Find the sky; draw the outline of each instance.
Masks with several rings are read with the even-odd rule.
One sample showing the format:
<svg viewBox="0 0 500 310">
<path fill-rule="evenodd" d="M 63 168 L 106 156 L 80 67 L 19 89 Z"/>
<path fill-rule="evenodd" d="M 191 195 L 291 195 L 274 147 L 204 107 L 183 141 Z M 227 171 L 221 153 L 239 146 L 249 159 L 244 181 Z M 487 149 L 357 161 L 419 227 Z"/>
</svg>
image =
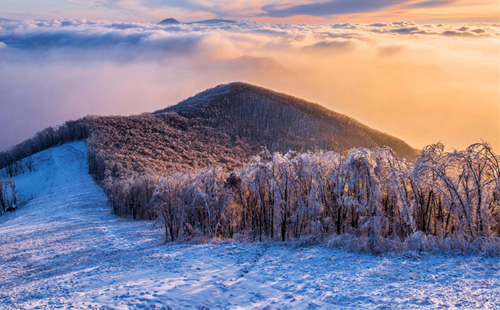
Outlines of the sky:
<svg viewBox="0 0 500 310">
<path fill-rule="evenodd" d="M 336 21 L 363 22 L 390 21 L 401 19 L 419 22 L 488 22 L 497 23 L 499 18 L 499 5 L 497 0 L 334 0 L 316 1 L 304 0 L 300 1 L 276 0 L 219 0 L 215 1 L 199 0 L 43 0 L 0 0 L 0 16 L 4 18 L 17 19 L 45 19 L 84 18 L 96 20 L 112 20 L 126 22 L 157 22 L 167 17 L 172 17 L 182 21 L 190 21 L 202 19 L 223 18 L 239 20 L 250 19 L 262 22 L 327 22 Z"/>
<path fill-rule="evenodd" d="M 21 142 L 43 128 L 88 115 L 128 115 L 154 111 L 176 103 L 207 88 L 234 81 L 247 82 L 303 98 L 352 117 L 369 126 L 403 139 L 417 149 L 440 141 L 448 147 L 461 149 L 475 142 L 486 141 L 500 154 L 500 36 L 499 5 L 497 1 L 399 0 L 269 1 L 253 0 L 231 1 L 92 0 L 0 0 L 0 61 L 0 151 Z M 239 23 L 214 25 L 188 24 L 161 26 L 156 23 L 169 16 L 185 22 L 213 18 L 233 19 Z"/>
</svg>

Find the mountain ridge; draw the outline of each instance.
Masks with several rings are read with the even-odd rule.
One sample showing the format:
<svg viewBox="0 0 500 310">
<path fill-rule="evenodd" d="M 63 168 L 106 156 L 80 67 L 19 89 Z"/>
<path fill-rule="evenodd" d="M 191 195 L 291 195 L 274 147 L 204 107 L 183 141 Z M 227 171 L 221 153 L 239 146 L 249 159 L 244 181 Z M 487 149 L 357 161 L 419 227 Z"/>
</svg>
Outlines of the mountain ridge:
<svg viewBox="0 0 500 310">
<path fill-rule="evenodd" d="M 340 145 L 323 147 L 319 146 L 320 149 L 332 150 L 340 152 L 344 152 L 353 147 L 365 147 L 370 148 L 382 146 L 386 146 L 390 147 L 399 155 L 409 159 L 414 158 L 417 154 L 416 150 L 402 140 L 393 136 L 367 126 L 353 118 L 300 98 L 277 92 L 261 87 L 241 82 L 234 82 L 227 84 L 222 84 L 199 93 L 182 101 L 175 105 L 153 112 L 153 114 L 158 114 L 168 112 L 174 112 L 184 117 L 191 118 L 202 118 L 208 120 L 213 119 L 211 113 L 217 112 L 221 113 L 220 109 L 231 109 L 230 105 L 220 102 L 218 99 L 235 102 L 239 105 L 237 97 L 243 94 L 249 94 L 269 100 L 269 104 L 276 104 L 285 106 L 291 108 L 295 112 L 303 113 L 303 115 L 312 118 L 313 121 L 324 122 L 321 132 L 327 133 L 329 125 L 332 130 L 342 131 L 340 127 L 353 127 L 359 129 L 357 133 L 352 132 L 348 134 L 353 138 L 360 139 L 366 134 L 369 138 L 357 143 L 347 143 L 350 147 Z M 288 150 L 278 148 L 278 151 L 286 151 Z M 344 130 L 343 132 L 348 132 L 351 130 Z M 304 149 L 311 149 L 311 147 L 307 147 Z"/>
<path fill-rule="evenodd" d="M 10 176 L 32 169 L 29 156 L 43 150 L 70 141 L 87 140 L 89 149 L 89 170 L 99 182 L 111 177 L 131 177 L 146 173 L 159 174 L 201 169 L 210 166 L 220 166 L 227 171 L 238 169 L 262 151 L 286 153 L 290 151 L 304 152 L 321 150 L 347 154 L 350 149 L 357 148 L 371 149 L 383 146 L 391 147 L 398 156 L 413 160 L 417 152 L 402 140 L 368 127 L 354 119 L 305 100 L 245 83 L 235 82 L 208 89 L 177 104 L 155 112 L 129 116 L 90 116 L 74 121 L 69 121 L 58 127 L 50 127 L 5 152 L 0 152 L 0 172 Z"/>
<path fill-rule="evenodd" d="M 166 18 L 158 23 L 158 25 L 167 25 L 188 24 L 200 24 L 211 25 L 225 23 L 233 24 L 238 22 L 233 20 L 219 19 L 209 19 L 196 21 L 190 22 L 181 22 L 177 20 L 174 18 Z"/>
</svg>

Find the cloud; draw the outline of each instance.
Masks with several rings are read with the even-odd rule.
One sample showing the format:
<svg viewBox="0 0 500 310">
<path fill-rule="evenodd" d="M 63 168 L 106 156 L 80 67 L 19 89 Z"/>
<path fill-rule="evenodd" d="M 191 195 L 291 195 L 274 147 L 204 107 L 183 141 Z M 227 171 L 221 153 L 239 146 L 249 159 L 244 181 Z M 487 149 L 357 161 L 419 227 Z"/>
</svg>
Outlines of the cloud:
<svg viewBox="0 0 500 310">
<path fill-rule="evenodd" d="M 475 38 L 492 36 L 496 31 L 494 26 L 480 28 L 476 26 L 474 30 L 471 30 L 471 26 L 463 26 L 457 29 L 450 26 L 445 27 L 443 24 L 433 25 L 418 25 L 413 22 L 403 21 L 399 22 L 393 22 L 389 24 L 379 23 L 367 25 L 374 28 L 369 29 L 372 32 L 381 34 L 384 33 L 389 33 L 409 35 L 414 35 L 416 34 L 420 35 L 458 37 L 464 37 Z"/>
<path fill-rule="evenodd" d="M 450 4 L 454 2 L 454 0 L 431 0 L 429 1 L 422 1 L 415 3 L 414 3 L 407 5 L 407 8 L 428 8 L 442 6 Z"/>
<path fill-rule="evenodd" d="M 458 31 L 452 30 L 448 30 L 441 33 L 442 35 L 446 36 L 467 37 L 477 37 L 490 36 L 489 34 L 485 29 L 479 28 L 472 30 L 471 31 L 469 27 L 461 27 Z"/>
<path fill-rule="evenodd" d="M 450 30 L 442 32 L 442 35 L 447 36 L 456 36 L 469 37 L 474 35 L 468 32 L 460 31 L 460 32 L 452 30 Z"/>
<path fill-rule="evenodd" d="M 356 25 L 349 23 L 336 23 L 331 26 L 331 28 L 336 29 L 356 29 Z"/>
<path fill-rule="evenodd" d="M 387 57 L 395 55 L 400 53 L 404 51 L 405 47 L 404 45 L 392 45 L 388 46 L 378 47 L 379 54 L 380 56 Z"/>
<path fill-rule="evenodd" d="M 405 28 L 401 28 L 391 29 L 390 32 L 402 34 L 408 34 L 420 32 L 420 31 L 419 27 L 407 27 Z"/>
<path fill-rule="evenodd" d="M 392 0 L 331 0 L 324 2 L 314 2 L 302 4 L 293 4 L 281 2 L 263 6 L 262 9 L 265 13 L 263 15 L 271 17 L 288 17 L 300 15 L 320 16 L 322 17 L 341 14 L 364 13 L 377 11 L 383 8 L 397 4 L 402 1 Z"/>
<path fill-rule="evenodd" d="M 389 25 L 386 23 L 372 23 L 374 24 L 370 24 L 369 26 L 374 27 L 386 27 Z"/>
<path fill-rule="evenodd" d="M 159 16 L 160 13 L 166 14 L 160 18 L 173 17 L 183 22 L 194 20 L 216 18 L 230 18 L 232 19 L 253 17 L 261 10 L 254 0 L 243 0 L 239 1 L 225 0 L 212 1 L 198 0 L 131 0 L 127 1 L 105 0 L 87 0 L 84 4 L 77 3 L 80 5 L 92 6 L 110 9 L 125 15 L 134 15 L 139 16 L 143 15 L 150 16 Z"/>
<path fill-rule="evenodd" d="M 10 48 L 21 50 L 51 51 L 70 48 L 91 51 L 95 51 L 103 49 L 112 50 L 115 55 L 121 51 L 128 50 L 127 54 L 142 52 L 147 54 L 155 52 L 170 53 L 188 53 L 194 50 L 204 37 L 203 33 L 177 27 L 161 28 L 154 25 L 131 23 L 91 22 L 83 20 L 62 20 L 58 21 L 30 21 L 15 23 L 4 26 L 0 25 L 0 40 Z"/>
<path fill-rule="evenodd" d="M 327 51 L 329 52 L 341 50 L 344 51 L 348 50 L 352 50 L 356 48 L 356 45 L 353 40 L 337 39 L 333 40 L 329 39 L 328 40 L 324 40 L 316 43 L 310 46 L 304 47 L 307 49 L 314 49 L 320 51 Z"/>
<path fill-rule="evenodd" d="M 482 34 L 487 32 L 483 29 L 479 28 L 471 31 L 477 34 Z"/>
<path fill-rule="evenodd" d="M 409 21 L 363 24 L 343 23 L 316 25 L 282 23 L 278 24 L 267 24 L 247 20 L 234 24 L 205 25 L 201 24 L 183 24 L 167 26 L 144 23 L 132 23 L 67 19 L 63 20 L 42 20 L 12 21 L 0 23 L 0 45 L 4 59 L 8 61 L 13 59 L 17 53 L 31 53 L 30 57 L 39 58 L 57 54 L 56 58 L 67 57 L 71 59 L 75 54 L 81 59 L 105 59 L 113 61 L 160 60 L 177 55 L 187 56 L 200 55 L 219 57 L 223 48 L 216 48 L 219 43 L 226 48 L 224 54 L 228 51 L 234 51 L 233 56 L 238 56 L 239 51 L 253 50 L 257 53 L 269 48 L 286 50 L 316 47 L 334 49 L 354 44 L 351 39 L 356 39 L 358 43 L 373 41 L 373 33 L 386 36 L 387 41 L 399 35 L 425 34 L 429 36 L 462 37 L 476 38 L 494 36 L 499 30 L 495 25 L 453 27 L 440 25 L 419 25 Z M 375 48 L 390 46 L 395 44 L 381 44 Z M 99 52 L 99 58 L 94 54 Z"/>
<path fill-rule="evenodd" d="M 397 22 L 392 22 L 391 25 L 394 26 L 401 26 L 399 27 L 407 26 L 411 26 L 415 25 L 415 23 L 410 21 L 399 21 Z"/>
</svg>

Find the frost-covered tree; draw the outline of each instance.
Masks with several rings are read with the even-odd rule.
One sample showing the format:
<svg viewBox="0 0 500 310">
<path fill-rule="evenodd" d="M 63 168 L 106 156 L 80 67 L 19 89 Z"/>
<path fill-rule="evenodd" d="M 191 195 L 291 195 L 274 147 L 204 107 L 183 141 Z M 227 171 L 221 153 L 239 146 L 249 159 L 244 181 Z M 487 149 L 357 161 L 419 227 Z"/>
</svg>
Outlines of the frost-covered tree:
<svg viewBox="0 0 500 310">
<path fill-rule="evenodd" d="M 192 181 L 191 175 L 184 173 L 176 173 L 174 174 L 163 177 L 155 187 L 155 191 L 151 200 L 151 204 L 155 212 L 164 224 L 165 228 L 166 240 L 174 241 L 178 239 L 183 225 L 186 220 L 186 195 L 185 190 Z"/>
<path fill-rule="evenodd" d="M 245 235 L 252 240 L 280 240 L 299 239 L 306 236 L 318 236 L 325 237 L 348 234 L 365 241 L 364 249 L 379 250 L 388 242 L 422 242 L 422 238 L 433 238 L 450 240 L 458 238 L 467 242 L 473 242 L 479 238 L 490 240 L 499 234 L 499 159 L 487 144 L 482 143 L 473 145 L 465 150 L 445 152 L 443 145 L 426 146 L 413 166 L 400 158 L 389 148 L 365 149 L 353 149 L 345 156 L 333 152 L 281 153 L 270 154 L 264 151 L 241 168 L 230 173 L 220 169 L 213 168 L 166 177 L 156 187 L 152 204 L 156 206 L 157 214 L 166 224 L 166 229 L 184 231 L 189 235 L 193 233 L 207 237 L 231 238 L 235 235 Z M 171 239 L 177 235 L 167 232 Z M 175 221 L 175 228 L 170 228 Z"/>
<path fill-rule="evenodd" d="M 8 211 L 13 211 L 17 209 L 17 195 L 15 187 L 15 183 L 11 180 L 6 180 L 4 181 L 0 180 L 0 215 Z"/>
<path fill-rule="evenodd" d="M 441 225 L 441 231 L 445 237 L 452 236 L 460 236 L 470 241 L 480 236 L 490 236 L 493 231 L 498 231 L 498 206 L 498 198 L 499 194 L 498 185 L 499 180 L 498 157 L 492 153 L 491 148 L 485 143 L 471 145 L 466 150 L 460 151 L 444 152 L 444 147 L 440 144 L 426 147 L 419 156 L 414 169 L 415 179 L 429 190 L 429 196 L 436 196 L 432 201 L 428 198 L 428 204 L 434 204 L 437 209 L 436 216 Z"/>
</svg>

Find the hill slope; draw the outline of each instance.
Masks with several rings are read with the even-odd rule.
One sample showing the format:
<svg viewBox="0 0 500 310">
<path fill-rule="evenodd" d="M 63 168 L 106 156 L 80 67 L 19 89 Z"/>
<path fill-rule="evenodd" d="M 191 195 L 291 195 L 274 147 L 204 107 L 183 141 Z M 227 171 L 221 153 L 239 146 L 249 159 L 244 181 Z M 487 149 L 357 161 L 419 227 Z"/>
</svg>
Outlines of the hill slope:
<svg viewBox="0 0 500 310">
<path fill-rule="evenodd" d="M 157 114 L 168 112 L 174 112 L 183 117 L 190 119 L 200 119 L 204 125 L 223 131 L 234 138 L 239 137 L 247 138 L 253 143 L 265 146 L 271 151 L 305 150 L 320 149 L 344 152 L 351 148 L 361 147 L 370 148 L 382 146 L 390 146 L 400 157 L 413 158 L 416 154 L 415 150 L 403 141 L 397 138 L 370 128 L 351 118 L 310 102 L 263 88 L 243 83 L 230 83 L 207 90 L 174 106 L 155 112 Z"/>
<path fill-rule="evenodd" d="M 148 114 L 125 117 L 93 117 L 86 119 L 91 126 L 90 151 L 90 171 L 100 180 L 104 179 L 112 173 L 115 178 L 133 173 L 186 171 L 211 166 L 221 166 L 228 170 L 233 170 L 241 166 L 264 149 L 274 152 L 302 151 L 322 149 L 345 153 L 352 148 L 374 148 L 382 146 L 389 146 L 400 156 L 411 158 L 416 156 L 416 151 L 403 141 L 370 128 L 349 117 L 334 112 L 316 104 L 245 83 L 231 83 L 206 90 L 171 107 Z"/>
<path fill-rule="evenodd" d="M 54 145 L 69 141 L 89 139 L 89 158 L 90 170 L 99 181 L 109 176 L 113 178 L 137 173 L 182 171 L 201 168 L 213 165 L 222 166 L 228 171 L 242 166 L 253 156 L 266 149 L 272 152 L 302 151 L 322 149 L 344 153 L 351 148 L 389 146 L 401 157 L 414 158 L 417 153 L 404 141 L 370 128 L 353 119 L 304 100 L 244 83 L 232 83 L 207 90 L 176 105 L 156 112 L 133 116 L 91 116 L 75 121 L 70 121 L 57 128 L 48 128 L 7 152 L 0 153 L 0 169 L 7 167 L 2 172 L 12 176 L 23 170 L 16 162 L 23 158 Z"/>
</svg>

